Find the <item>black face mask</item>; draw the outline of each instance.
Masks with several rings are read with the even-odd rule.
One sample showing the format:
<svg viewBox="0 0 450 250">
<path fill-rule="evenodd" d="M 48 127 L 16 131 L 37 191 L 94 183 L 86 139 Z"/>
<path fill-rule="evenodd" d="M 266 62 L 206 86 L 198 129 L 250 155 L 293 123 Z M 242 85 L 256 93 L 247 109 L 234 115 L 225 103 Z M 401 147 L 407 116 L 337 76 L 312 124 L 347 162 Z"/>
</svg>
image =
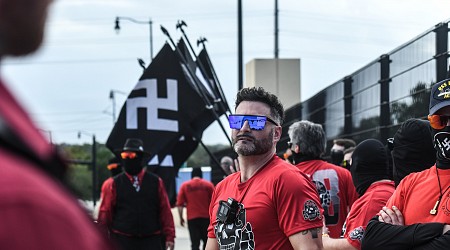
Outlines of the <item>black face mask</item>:
<svg viewBox="0 0 450 250">
<path fill-rule="evenodd" d="M 321 159 L 318 157 L 316 157 L 305 155 L 301 153 L 295 153 L 293 150 L 292 155 L 292 159 L 294 164 L 298 164 L 305 161 Z"/>
<path fill-rule="evenodd" d="M 441 130 L 438 130 L 432 129 L 432 135 L 434 148 L 435 148 L 437 153 L 436 156 L 436 164 L 438 168 L 445 169 L 450 169 L 450 126 L 449 128 L 448 126 Z"/>
<path fill-rule="evenodd" d="M 126 172 L 131 175 L 136 175 L 140 173 L 143 168 L 143 166 L 142 157 L 137 157 L 133 159 L 122 159 L 123 169 L 124 167 L 125 172 Z"/>
<path fill-rule="evenodd" d="M 339 150 L 331 150 L 331 163 L 335 165 L 340 166 L 344 158 L 344 154 L 343 151 Z"/>
</svg>

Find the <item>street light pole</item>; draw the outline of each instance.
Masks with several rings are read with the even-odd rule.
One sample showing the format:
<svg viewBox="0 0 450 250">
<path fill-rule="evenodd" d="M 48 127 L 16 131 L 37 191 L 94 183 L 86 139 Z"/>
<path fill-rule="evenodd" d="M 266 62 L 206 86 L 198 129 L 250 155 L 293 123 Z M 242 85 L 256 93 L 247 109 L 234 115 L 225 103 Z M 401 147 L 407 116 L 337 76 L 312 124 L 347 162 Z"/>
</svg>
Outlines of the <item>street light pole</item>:
<svg viewBox="0 0 450 250">
<path fill-rule="evenodd" d="M 110 92 L 109 97 L 112 101 L 112 109 L 113 125 L 114 125 L 116 121 L 116 104 L 115 93 L 119 93 L 125 95 L 126 95 L 126 93 L 122 91 L 111 89 Z"/>
<path fill-rule="evenodd" d="M 142 21 L 138 20 L 128 17 L 121 17 L 117 16 L 115 22 L 115 29 L 117 33 L 120 31 L 120 20 L 126 20 L 130 21 L 134 23 L 141 24 L 148 24 L 149 26 L 149 35 L 150 53 L 150 63 L 153 59 L 153 48 L 152 29 L 152 21 L 150 17 L 149 21 Z"/>
<path fill-rule="evenodd" d="M 93 134 L 87 133 L 83 131 L 79 131 L 78 134 L 78 138 L 81 138 L 81 134 L 84 134 L 92 136 L 91 158 L 92 174 L 92 191 L 93 205 L 94 209 L 96 205 L 97 191 L 96 193 L 97 181 L 97 176 L 96 153 L 97 155 L 96 139 L 95 134 Z"/>
</svg>

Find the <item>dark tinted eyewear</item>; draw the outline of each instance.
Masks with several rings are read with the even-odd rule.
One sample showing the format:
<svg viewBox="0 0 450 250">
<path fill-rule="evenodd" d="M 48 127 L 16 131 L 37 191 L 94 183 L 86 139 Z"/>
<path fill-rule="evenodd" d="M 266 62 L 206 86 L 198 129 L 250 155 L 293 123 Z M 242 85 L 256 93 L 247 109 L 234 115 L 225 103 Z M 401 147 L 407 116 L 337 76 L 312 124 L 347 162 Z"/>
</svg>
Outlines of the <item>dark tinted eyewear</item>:
<svg viewBox="0 0 450 250">
<path fill-rule="evenodd" d="M 248 121 L 248 122 L 250 129 L 255 130 L 263 130 L 267 121 L 271 122 L 272 123 L 277 126 L 279 126 L 276 122 L 269 118 L 265 116 L 245 115 L 229 115 L 228 120 L 229 120 L 230 128 L 233 129 L 240 130 L 246 121 Z"/>
</svg>

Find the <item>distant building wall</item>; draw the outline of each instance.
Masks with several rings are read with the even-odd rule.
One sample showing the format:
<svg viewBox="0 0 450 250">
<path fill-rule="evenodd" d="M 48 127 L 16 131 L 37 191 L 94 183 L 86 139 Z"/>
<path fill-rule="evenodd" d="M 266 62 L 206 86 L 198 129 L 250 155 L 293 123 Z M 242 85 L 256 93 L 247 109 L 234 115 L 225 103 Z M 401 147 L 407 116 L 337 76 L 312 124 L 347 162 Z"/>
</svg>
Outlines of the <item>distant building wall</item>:
<svg viewBox="0 0 450 250">
<path fill-rule="evenodd" d="M 254 59 L 247 63 L 246 66 L 245 80 L 244 87 L 262 87 L 266 90 L 278 96 L 286 109 L 291 107 L 301 101 L 300 96 L 301 96 L 300 79 L 300 59 Z"/>
</svg>

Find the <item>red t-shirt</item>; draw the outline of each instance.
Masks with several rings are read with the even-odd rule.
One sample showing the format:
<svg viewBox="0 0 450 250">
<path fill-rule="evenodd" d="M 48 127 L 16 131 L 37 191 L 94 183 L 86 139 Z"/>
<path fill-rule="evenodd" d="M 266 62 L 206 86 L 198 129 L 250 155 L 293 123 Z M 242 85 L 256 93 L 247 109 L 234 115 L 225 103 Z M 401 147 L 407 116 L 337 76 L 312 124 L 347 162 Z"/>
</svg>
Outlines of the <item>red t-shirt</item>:
<svg viewBox="0 0 450 250">
<path fill-rule="evenodd" d="M 345 231 L 344 236 L 348 241 L 351 245 L 358 249 L 361 249 L 361 240 L 367 225 L 370 219 L 378 213 L 386 203 L 393 193 L 395 189 L 394 181 L 383 181 L 374 183 L 367 189 L 363 196 L 358 199 L 353 205 L 344 225 Z"/>
<path fill-rule="evenodd" d="M 450 187 L 450 170 L 446 169 L 438 169 L 441 188 L 443 193 L 443 197 L 438 205 L 436 215 L 431 215 L 429 211 L 433 209 L 440 195 L 437 176 L 436 175 L 436 166 L 434 166 L 429 169 L 416 173 L 412 173 L 407 176 L 401 181 L 396 190 L 386 205 L 390 208 L 394 205 L 402 212 L 404 219 L 405 225 L 409 225 L 417 223 L 437 222 L 450 224 L 450 190 L 446 188 Z"/>
<path fill-rule="evenodd" d="M 94 225 L 84 210 L 79 205 L 75 198 L 31 161 L 6 149 L 4 145 L 0 149 L 0 214 L 1 218 L 0 229 L 0 245 L 2 249 L 88 249 L 111 249 L 108 242 Z M 33 124 L 25 112 L 11 95 L 0 80 L 0 119 L 5 121 L 27 145 L 31 151 L 41 159 L 47 159 L 54 153 L 53 148 L 44 138 Z"/>
<path fill-rule="evenodd" d="M 352 181 L 351 173 L 346 169 L 332 164 L 322 160 L 308 160 L 300 163 L 296 165 L 299 169 L 312 178 L 315 184 L 320 197 L 322 206 L 324 210 L 324 214 L 330 237 L 335 238 L 339 238 L 342 232 L 342 228 L 352 205 L 357 200 L 358 195 Z"/>
<path fill-rule="evenodd" d="M 183 183 L 180 188 L 180 191 L 177 198 L 177 206 L 186 206 L 187 212 L 187 219 L 189 220 L 197 218 L 209 218 L 209 205 L 211 201 L 212 194 L 214 190 L 214 185 L 210 182 L 198 177 Z"/>
<path fill-rule="evenodd" d="M 217 239 L 221 249 L 234 249 L 235 243 L 243 247 L 250 246 L 256 249 L 293 249 L 288 237 L 305 230 L 322 227 L 323 223 L 322 208 L 314 185 L 307 176 L 292 165 L 275 156 L 269 162 L 255 173 L 248 181 L 241 183 L 240 178 L 240 172 L 230 175 L 217 185 L 213 195 L 209 211 L 211 224 L 208 229 L 208 237 Z M 217 220 L 217 215 L 220 200 L 227 201 L 230 196 L 242 204 L 234 222 L 225 225 Z"/>
<path fill-rule="evenodd" d="M 162 229 L 167 241 L 174 242 L 175 234 L 175 228 L 172 214 L 170 205 L 166 191 L 162 179 L 158 177 L 159 181 L 158 192 L 159 196 L 160 216 L 160 221 Z M 103 198 L 101 203 L 98 217 L 98 221 L 100 224 L 109 228 L 111 228 L 114 209 L 116 202 L 116 187 L 114 181 L 105 182 L 105 186 L 103 194 Z M 145 173 L 145 168 L 138 175 L 139 182 L 141 185 L 143 177 Z M 134 178 L 126 173 L 125 173 L 132 184 Z M 122 232 L 115 231 L 116 233 L 123 234 Z"/>
</svg>

